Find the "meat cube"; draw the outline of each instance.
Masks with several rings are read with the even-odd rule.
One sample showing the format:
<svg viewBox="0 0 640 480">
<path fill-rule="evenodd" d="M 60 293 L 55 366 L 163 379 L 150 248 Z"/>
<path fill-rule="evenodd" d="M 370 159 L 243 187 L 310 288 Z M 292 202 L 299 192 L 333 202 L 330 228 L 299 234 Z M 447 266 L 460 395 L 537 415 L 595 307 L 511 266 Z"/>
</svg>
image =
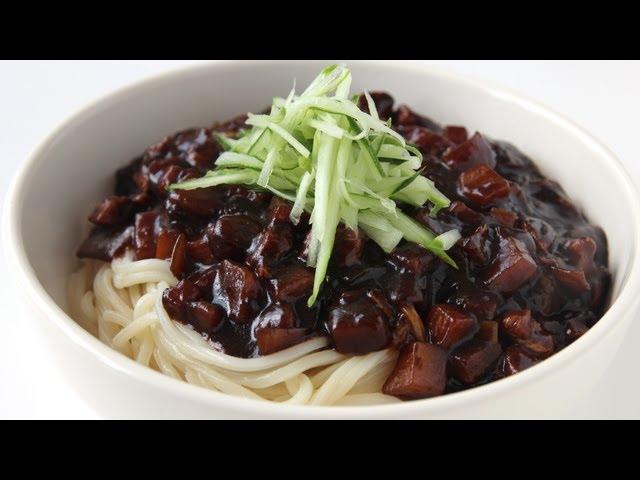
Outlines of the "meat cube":
<svg viewBox="0 0 640 480">
<path fill-rule="evenodd" d="M 489 212 L 491 216 L 500 225 L 509 227 L 513 227 L 517 219 L 517 214 L 511 211 L 496 207 L 492 207 Z"/>
<path fill-rule="evenodd" d="M 383 393 L 406 399 L 426 398 L 444 394 L 447 380 L 446 372 L 447 353 L 443 348 L 422 342 L 415 342 L 406 346 L 402 351 L 392 372 L 383 386 Z"/>
<path fill-rule="evenodd" d="M 570 239 L 566 241 L 565 246 L 566 249 L 569 254 L 571 260 L 578 269 L 587 272 L 591 271 L 594 266 L 594 258 L 596 250 L 596 243 L 592 237 L 582 237 L 580 238 Z"/>
<path fill-rule="evenodd" d="M 308 337 L 307 330 L 303 328 L 284 329 L 276 328 L 267 328 L 256 331 L 256 339 L 259 351 L 261 355 L 268 355 L 300 343 Z"/>
<path fill-rule="evenodd" d="M 565 295 L 558 286 L 556 282 L 546 275 L 540 275 L 529 292 L 529 304 L 533 312 L 546 316 L 557 314 L 565 303 Z"/>
<path fill-rule="evenodd" d="M 584 271 L 580 270 L 570 270 L 557 267 L 551 265 L 550 270 L 555 279 L 570 290 L 577 293 L 588 291 L 590 286 L 585 277 Z"/>
<path fill-rule="evenodd" d="M 465 127 L 459 126 L 446 126 L 444 129 L 444 136 L 450 140 L 454 143 L 458 145 L 462 144 L 468 140 L 468 133 Z"/>
<path fill-rule="evenodd" d="M 454 304 L 462 310 L 475 315 L 477 319 L 492 320 L 494 319 L 497 307 L 497 301 L 495 295 L 488 292 L 474 291 L 467 292 L 463 290 L 450 297 L 450 301 L 446 303 Z"/>
<path fill-rule="evenodd" d="M 249 322 L 252 318 L 258 306 L 257 304 L 261 294 L 261 288 L 258 279 L 250 269 L 228 260 L 224 260 L 218 266 L 218 271 L 212 286 L 213 296 L 213 303 L 222 307 L 229 319 L 235 323 L 242 324 Z"/>
<path fill-rule="evenodd" d="M 170 267 L 171 272 L 178 278 L 181 278 L 185 272 L 187 268 L 186 245 L 186 238 L 184 234 L 180 234 L 175 242 L 171 256 Z"/>
<path fill-rule="evenodd" d="M 479 207 L 487 207 L 493 204 L 498 200 L 505 198 L 509 195 L 510 187 L 508 181 L 501 176 L 493 169 L 485 165 L 479 165 L 461 173 L 458 179 L 458 190 L 461 195 Z"/>
<path fill-rule="evenodd" d="M 212 264 L 216 261 L 216 257 L 212 253 L 209 245 L 208 238 L 206 233 L 199 238 L 187 242 L 187 255 L 192 259 L 197 262 L 205 264 Z"/>
<path fill-rule="evenodd" d="M 169 194 L 167 206 L 170 213 L 175 214 L 191 215 L 199 217 L 209 217 L 215 215 L 219 209 L 223 204 L 224 199 L 223 190 L 218 187 L 203 188 L 190 190 L 174 190 Z"/>
<path fill-rule="evenodd" d="M 389 326 L 391 307 L 386 302 L 379 291 L 358 289 L 342 293 L 339 297 L 338 301 L 333 303 L 328 310 L 326 326 L 333 339 L 335 349 L 339 352 L 359 355 L 383 349 L 388 346 L 391 340 L 391 334 Z"/>
<path fill-rule="evenodd" d="M 163 306 L 171 318 L 180 321 L 189 321 L 185 314 L 186 303 L 198 300 L 201 294 L 199 290 L 190 279 L 183 279 L 173 287 L 165 289 L 162 296 Z"/>
<path fill-rule="evenodd" d="M 135 186 L 135 188 L 144 193 L 149 193 L 150 188 L 151 184 L 148 172 L 142 171 L 136 171 L 133 175 L 131 180 Z"/>
<path fill-rule="evenodd" d="M 389 275 L 385 282 L 385 286 L 390 299 L 394 302 L 402 301 L 410 303 L 421 302 L 424 296 L 423 292 L 427 286 L 427 279 L 425 275 L 427 267 L 433 259 L 433 256 L 423 248 L 415 244 L 408 244 L 395 249 L 389 260 Z"/>
<path fill-rule="evenodd" d="M 425 127 L 434 132 L 438 133 L 442 132 L 442 127 L 430 119 L 413 112 L 407 105 L 400 105 L 393 115 L 393 126 L 406 125 L 415 125 Z"/>
<path fill-rule="evenodd" d="M 541 219 L 530 217 L 523 222 L 522 226 L 532 237 L 538 249 L 546 253 L 556 237 L 556 232 L 550 224 Z"/>
<path fill-rule="evenodd" d="M 256 340 L 260 354 L 265 355 L 276 352 L 294 345 L 304 340 L 307 336 L 307 329 L 296 327 L 296 319 L 294 311 L 291 305 L 287 303 L 275 302 L 263 309 L 255 320 L 252 327 L 253 331 L 253 335 Z"/>
<path fill-rule="evenodd" d="M 398 131 L 406 138 L 408 142 L 414 144 L 423 152 L 427 154 L 438 156 L 442 154 L 454 144 L 451 141 L 432 130 L 426 127 L 414 125 L 409 126 L 400 126 Z"/>
<path fill-rule="evenodd" d="M 449 207 L 449 212 L 453 214 L 457 218 L 465 222 L 473 224 L 478 224 L 482 222 L 484 218 L 482 214 L 472 209 L 462 202 L 457 200 L 453 201 Z"/>
<path fill-rule="evenodd" d="M 138 260 L 153 258 L 155 257 L 156 247 L 156 235 L 155 231 L 156 227 L 156 220 L 159 215 L 155 212 L 143 212 L 137 214 L 135 218 L 134 242 L 135 254 L 135 259 Z"/>
<path fill-rule="evenodd" d="M 482 166 L 490 170 L 496 167 L 496 156 L 490 144 L 484 138 L 481 134 L 475 133 L 471 138 L 458 145 L 458 146 L 447 151 L 443 158 L 444 163 L 451 169 L 459 171 L 465 171 L 475 167 Z"/>
<path fill-rule="evenodd" d="M 97 225 L 111 226 L 123 223 L 128 219 L 131 212 L 132 202 L 127 196 L 111 196 L 102 201 L 94 210 L 89 217 L 89 221 Z"/>
<path fill-rule="evenodd" d="M 512 311 L 505 313 L 500 320 L 501 326 L 507 335 L 514 340 L 521 340 L 529 338 L 531 336 L 533 323 L 532 322 L 531 311 L 527 309 Z"/>
<path fill-rule="evenodd" d="M 184 169 L 174 164 L 173 165 L 169 165 L 167 169 L 160 172 L 160 175 L 155 175 L 154 178 L 158 178 L 156 185 L 156 189 L 160 191 L 166 191 L 171 184 L 178 183 L 182 173 L 183 173 Z"/>
<path fill-rule="evenodd" d="M 207 171 L 213 167 L 220 152 L 220 148 L 208 129 L 201 128 L 195 131 L 189 138 L 189 145 L 186 154 L 186 162 L 202 171 Z"/>
<path fill-rule="evenodd" d="M 219 269 L 217 265 L 205 269 L 195 273 L 189 277 L 189 278 L 193 283 L 200 293 L 200 295 L 207 298 L 211 298 L 212 294 L 212 290 L 214 281 Z"/>
<path fill-rule="evenodd" d="M 502 293 L 511 293 L 515 291 L 532 277 L 536 272 L 538 268 L 535 262 L 521 241 L 512 237 L 500 238 L 498 253 L 486 270 L 485 275 L 485 284 L 493 288 Z"/>
<path fill-rule="evenodd" d="M 282 222 L 289 223 L 291 219 L 289 218 L 291 211 L 293 205 L 289 202 L 276 196 L 275 195 L 272 199 L 267 212 L 267 218 L 269 222 Z"/>
<path fill-rule="evenodd" d="M 477 227 L 472 234 L 462 239 L 460 243 L 462 249 L 473 262 L 479 265 L 486 263 L 488 258 L 490 247 L 488 236 L 488 229 L 487 225 L 482 225 Z"/>
<path fill-rule="evenodd" d="M 261 329 L 268 328 L 276 328 L 287 329 L 296 328 L 296 319 L 293 307 L 288 303 L 278 301 L 271 303 L 261 311 L 254 321 L 252 328 L 254 333 Z"/>
<path fill-rule="evenodd" d="M 255 238 L 250 247 L 246 259 L 247 264 L 253 267 L 261 278 L 267 278 L 271 275 L 270 268 L 275 262 L 281 259 L 284 255 L 290 251 L 293 246 L 293 234 L 291 225 L 287 224 L 275 223 L 267 227 Z"/>
<path fill-rule="evenodd" d="M 190 318 L 190 323 L 195 327 L 197 331 L 209 334 L 213 333 L 221 327 L 224 321 L 224 313 L 220 307 L 205 301 L 194 301 L 186 304 L 187 312 Z"/>
<path fill-rule="evenodd" d="M 214 167 L 215 159 L 219 156 L 220 149 L 209 128 L 189 128 L 166 137 L 161 141 L 146 150 L 143 157 L 143 163 L 148 164 L 154 160 L 163 159 L 168 159 L 178 163 L 182 163 L 196 167 L 201 171 L 205 171 Z"/>
<path fill-rule="evenodd" d="M 311 295 L 314 279 L 314 273 L 312 269 L 308 268 L 302 264 L 294 263 L 280 266 L 273 269 L 273 275 L 269 282 L 270 282 L 272 297 L 279 300 L 288 301 L 294 301 L 306 295 Z"/>
<path fill-rule="evenodd" d="M 429 311 L 427 322 L 429 327 L 431 342 L 447 349 L 453 348 L 462 342 L 472 337 L 476 332 L 478 328 L 476 320 L 472 317 L 452 305 L 444 304 L 435 304 Z"/>
<path fill-rule="evenodd" d="M 94 227 L 79 248 L 77 254 L 79 258 L 92 258 L 108 262 L 125 251 L 125 249 L 133 244 L 134 230 L 132 225 L 127 227 L 118 227 L 112 228 Z"/>
<path fill-rule="evenodd" d="M 360 230 L 353 230 L 342 225 L 339 225 L 336 231 L 332 256 L 332 260 L 333 264 L 340 267 L 351 266 L 357 263 L 361 258 L 364 248 L 366 237 Z"/>
<path fill-rule="evenodd" d="M 249 248 L 252 242 L 262 230 L 261 224 L 250 216 L 241 214 L 234 215 L 226 215 L 219 217 L 215 224 L 209 226 L 207 230 L 207 236 L 210 248 L 213 254 L 217 257 L 223 259 L 235 259 L 240 258 L 245 251 Z"/>
<path fill-rule="evenodd" d="M 509 376 L 519 372 L 539 362 L 532 358 L 523 351 L 522 348 L 517 345 L 512 345 L 506 349 L 504 356 L 499 367 L 499 372 L 506 376 Z"/>
<path fill-rule="evenodd" d="M 453 353 L 450 359 L 451 372 L 458 380 L 467 385 L 475 384 L 488 374 L 503 352 L 499 343 L 493 342 L 487 342 L 476 339 L 473 339 L 464 344 Z"/>
<path fill-rule="evenodd" d="M 493 342 L 498 343 L 498 338 L 499 326 L 498 322 L 490 320 L 486 320 L 479 323 L 479 329 L 476 335 L 476 339 L 482 340 L 486 342 Z"/>
<path fill-rule="evenodd" d="M 169 229 L 162 229 L 158 235 L 156 246 L 155 258 L 162 259 L 167 259 L 171 258 L 177 239 L 180 234 L 177 230 Z"/>
<path fill-rule="evenodd" d="M 532 333 L 528 338 L 517 341 L 520 346 L 526 353 L 535 358 L 546 358 L 554 352 L 554 343 L 553 336 L 544 332 L 540 324 L 534 321 L 532 324 Z"/>
</svg>

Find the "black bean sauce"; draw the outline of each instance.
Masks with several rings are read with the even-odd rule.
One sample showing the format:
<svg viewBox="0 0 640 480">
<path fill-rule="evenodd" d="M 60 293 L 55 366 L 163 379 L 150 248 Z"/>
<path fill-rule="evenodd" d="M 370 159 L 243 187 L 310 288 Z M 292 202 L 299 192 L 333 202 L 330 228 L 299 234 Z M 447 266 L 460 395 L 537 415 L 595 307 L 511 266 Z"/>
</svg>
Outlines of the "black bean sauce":
<svg viewBox="0 0 640 480">
<path fill-rule="evenodd" d="M 404 106 L 393 109 L 393 99 L 385 93 L 372 94 L 382 118 L 392 117 L 394 128 L 424 153 L 424 172 L 452 202 L 450 207 L 431 218 L 428 207 L 404 210 L 437 234 L 456 227 L 464 237 L 449 251 L 460 270 L 453 269 L 417 245 L 404 242 L 388 255 L 362 233 L 339 227 L 326 283 L 314 308 L 305 305 L 313 285 L 313 269 L 306 267 L 308 216 L 295 226 L 289 219 L 291 204 L 268 193 L 236 185 L 168 193 L 167 185 L 200 176 L 213 167 L 221 150 L 212 135 L 215 130 L 233 136 L 244 128 L 245 115 L 211 128 L 189 129 L 165 138 L 116 173 L 115 195 L 104 200 L 89 217 L 95 226 L 78 251 L 78 256 L 108 261 L 132 248 L 136 259 L 167 258 L 179 283 L 163 293 L 163 304 L 172 318 L 189 325 L 206 337 L 214 348 L 240 358 L 270 354 L 318 335 L 328 336 L 336 351 L 358 355 L 393 346 L 401 352 L 397 364 L 383 391 L 402 398 L 427 397 L 474 386 L 517 372 L 538 362 L 576 340 L 600 318 L 606 308 L 610 277 L 607 267 L 607 241 L 603 231 L 586 220 L 557 183 L 544 177 L 530 160 L 510 144 L 492 140 L 478 133 L 469 136 L 463 127 L 439 125 Z"/>
</svg>

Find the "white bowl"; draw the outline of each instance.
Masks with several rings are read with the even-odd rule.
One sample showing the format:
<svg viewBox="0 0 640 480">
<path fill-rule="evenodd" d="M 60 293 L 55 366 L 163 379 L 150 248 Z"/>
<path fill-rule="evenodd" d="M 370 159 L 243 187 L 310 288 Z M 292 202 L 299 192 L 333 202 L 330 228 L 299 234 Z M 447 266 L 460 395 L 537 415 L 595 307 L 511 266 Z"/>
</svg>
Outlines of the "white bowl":
<svg viewBox="0 0 640 480">
<path fill-rule="evenodd" d="M 635 187 L 617 159 L 595 139 L 556 113 L 505 90 L 428 68 L 388 62 L 351 62 L 355 92 L 364 88 L 388 90 L 401 102 L 441 123 L 458 124 L 510 142 L 532 157 L 546 175 L 559 181 L 592 221 L 602 227 L 608 235 L 611 267 L 614 277 L 611 307 L 601 320 L 578 341 L 537 365 L 517 375 L 469 390 L 436 398 L 389 405 L 361 407 L 296 407 L 232 397 L 183 383 L 135 363 L 88 334 L 66 314 L 65 282 L 77 264 L 74 256 L 89 209 L 110 190 L 114 171 L 168 133 L 191 126 L 200 126 L 244 112 L 261 110 L 274 96 L 287 94 L 295 77 L 302 86 L 324 65 L 316 62 L 284 61 L 276 62 L 222 62 L 164 74 L 110 94 L 77 113 L 55 130 L 23 165 L 7 198 L 4 227 L 5 249 L 17 282 L 47 333 L 61 367 L 81 394 L 101 413 L 109 417 L 128 418 L 497 418 L 563 417 L 576 399 L 589 393 L 607 369 L 640 305 L 640 200 Z"/>
</svg>

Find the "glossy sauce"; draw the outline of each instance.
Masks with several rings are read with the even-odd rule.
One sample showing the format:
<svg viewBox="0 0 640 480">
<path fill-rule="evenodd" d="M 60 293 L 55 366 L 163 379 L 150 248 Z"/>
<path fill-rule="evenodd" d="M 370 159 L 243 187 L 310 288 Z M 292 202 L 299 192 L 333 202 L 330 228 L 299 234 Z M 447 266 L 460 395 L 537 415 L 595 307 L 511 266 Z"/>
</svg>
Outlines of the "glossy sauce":
<svg viewBox="0 0 640 480">
<path fill-rule="evenodd" d="M 404 242 L 388 255 L 362 233 L 339 228 L 326 283 L 314 308 L 305 306 L 313 284 L 313 269 L 306 267 L 307 217 L 296 226 L 289 221 L 290 204 L 269 194 L 234 185 L 168 193 L 167 185 L 200 176 L 213 167 L 220 150 L 212 136 L 214 130 L 234 136 L 244 126 L 244 115 L 212 128 L 191 129 L 169 136 L 116 173 L 115 195 L 101 202 L 89 219 L 96 225 L 79 250 L 78 256 L 108 261 L 132 247 L 137 258 L 167 258 L 180 283 L 164 292 L 163 303 L 172 318 L 192 326 L 206 337 L 215 348 L 234 356 L 251 357 L 272 353 L 316 335 L 327 335 L 338 352 L 361 354 L 393 346 L 402 353 L 383 391 L 406 399 L 431 396 L 480 384 L 519 371 L 542 360 L 578 338 L 600 318 L 606 307 L 610 281 L 606 236 L 577 210 L 557 183 L 544 177 L 530 160 L 511 145 L 476 134 L 469 136 L 463 127 L 442 127 L 402 106 L 394 110 L 392 97 L 383 93 L 373 93 L 381 117 L 392 117 L 394 127 L 424 153 L 424 172 L 453 203 L 433 219 L 428 208 L 402 209 L 438 234 L 456 227 L 464 236 L 449 252 L 460 269 L 454 270 L 417 245 Z"/>
</svg>

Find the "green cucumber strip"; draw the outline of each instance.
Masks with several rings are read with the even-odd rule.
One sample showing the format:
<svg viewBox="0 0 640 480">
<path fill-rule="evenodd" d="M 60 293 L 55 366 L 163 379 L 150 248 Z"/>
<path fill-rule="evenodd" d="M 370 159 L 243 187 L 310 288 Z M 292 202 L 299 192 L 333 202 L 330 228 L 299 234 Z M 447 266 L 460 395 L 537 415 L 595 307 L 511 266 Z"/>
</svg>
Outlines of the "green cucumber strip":
<svg viewBox="0 0 640 480">
<path fill-rule="evenodd" d="M 315 201 L 313 213 L 314 220 L 311 231 L 312 243 L 319 244 L 315 266 L 313 293 L 308 300 L 309 307 L 314 304 L 321 286 L 325 279 L 327 270 L 333 247 L 336 229 L 339 222 L 339 194 L 334 181 L 335 160 L 339 147 L 339 142 L 335 139 L 319 132 L 314 143 L 318 143 L 317 167 L 315 187 Z"/>
<path fill-rule="evenodd" d="M 273 171 L 277 155 L 275 148 L 270 150 L 266 158 L 259 176 L 256 183 L 262 187 L 266 187 L 269 182 L 269 179 Z M 293 184 L 295 188 L 295 183 L 293 183 Z"/>
<path fill-rule="evenodd" d="M 408 187 L 421 175 L 424 169 L 423 169 L 416 171 L 413 175 L 408 178 L 403 179 L 392 191 L 390 196 L 394 195 Z"/>
<path fill-rule="evenodd" d="M 292 108 L 299 109 L 306 109 L 310 107 L 317 107 L 336 113 L 346 115 L 358 123 L 362 129 L 380 132 L 384 132 L 395 138 L 402 145 L 406 144 L 404 138 L 385 123 L 360 110 L 356 105 L 347 100 L 333 97 L 315 97 L 311 98 L 300 98 Z"/>
<path fill-rule="evenodd" d="M 385 217 L 378 214 L 370 210 L 362 210 L 358 212 L 358 221 L 363 222 L 370 226 L 382 231 L 389 232 L 393 230 L 397 230 Z"/>
<path fill-rule="evenodd" d="M 335 96 L 336 98 L 347 99 L 349 95 L 349 92 L 351 87 L 352 77 L 350 72 L 340 83 L 336 89 Z"/>
<path fill-rule="evenodd" d="M 415 145 L 408 144 L 400 134 L 392 129 L 391 120 L 381 121 L 370 92 L 363 92 L 370 113 L 359 110 L 359 95 L 350 96 L 352 73 L 343 65 L 333 65 L 324 69 L 299 96 L 295 92 L 295 83 L 286 98 L 273 98 L 270 114 L 248 114 L 247 127 L 234 139 L 215 132 L 214 137 L 224 151 L 217 160 L 215 168 L 203 177 L 172 185 L 170 189 L 193 189 L 225 184 L 244 184 L 261 191 L 269 191 L 292 202 L 291 221 L 298 225 L 304 211 L 309 211 L 311 230 L 307 264 L 316 268 L 313 292 L 308 302 L 313 305 L 323 285 L 334 244 L 337 225 L 341 221 L 350 229 L 361 228 L 386 251 L 390 251 L 403 239 L 420 244 L 451 265 L 456 266 L 446 252 L 460 238 L 456 230 L 437 236 L 398 209 L 396 202 L 421 207 L 430 203 L 432 216 L 451 203 L 423 173 L 423 155 Z"/>
<path fill-rule="evenodd" d="M 430 251 L 450 265 L 457 269 L 455 262 L 445 253 L 441 241 L 435 241 L 435 235 L 410 217 L 399 211 L 396 218 L 386 215 L 391 224 L 403 233 L 405 239 L 418 244 Z"/>
<path fill-rule="evenodd" d="M 327 87 L 331 87 L 334 82 L 342 75 L 351 73 L 342 65 L 338 64 L 334 64 L 327 67 L 321 71 L 321 72 L 302 93 L 300 97 L 310 97 L 322 95 L 323 93 L 327 93 L 332 90 L 327 90 Z"/>
<path fill-rule="evenodd" d="M 349 184 L 351 186 L 355 189 L 359 190 L 370 197 L 377 200 L 384 209 L 389 213 L 394 214 L 396 211 L 396 204 L 392 199 L 383 197 L 379 195 L 374 191 L 367 187 L 363 185 L 353 183 L 350 179 L 345 179 L 345 183 Z"/>
<path fill-rule="evenodd" d="M 406 149 L 415 156 L 422 162 L 423 160 L 423 156 L 421 151 L 414 145 L 407 143 L 406 142 L 405 147 Z"/>
<path fill-rule="evenodd" d="M 271 134 L 270 136 L 269 130 L 265 128 L 258 137 L 251 145 L 247 150 L 247 154 L 259 153 L 263 150 L 268 148 L 270 144 Z"/>
<path fill-rule="evenodd" d="M 228 137 L 218 132 L 213 132 L 213 137 L 222 148 L 223 150 L 228 151 L 232 150 L 239 140 L 235 140 Z"/>
<path fill-rule="evenodd" d="M 344 202 L 340 206 L 340 210 L 339 214 L 341 219 L 347 228 L 356 231 L 358 228 L 358 208 Z"/>
<path fill-rule="evenodd" d="M 216 167 L 231 167 L 248 168 L 261 170 L 263 167 L 263 162 L 257 158 L 250 155 L 232 152 L 223 152 L 216 161 Z"/>
<path fill-rule="evenodd" d="M 206 188 L 223 184 L 252 184 L 256 182 L 257 178 L 257 172 L 250 170 L 242 170 L 238 171 L 228 170 L 230 171 L 213 176 L 206 176 L 171 185 L 168 189 L 173 190 L 189 190 L 201 188 Z"/>
<path fill-rule="evenodd" d="M 380 213 L 390 213 L 388 209 L 383 206 L 380 201 L 368 196 L 351 192 L 350 195 L 351 198 L 354 202 L 359 210 L 369 210 L 374 211 Z"/>
<path fill-rule="evenodd" d="M 384 142 L 387 135 L 386 133 L 381 133 L 376 135 L 375 136 L 374 138 L 371 142 L 372 148 L 376 153 L 377 156 L 379 152 L 381 147 Z"/>
<path fill-rule="evenodd" d="M 381 229 L 376 226 L 379 222 L 370 222 L 371 219 L 380 220 L 379 216 L 370 212 L 365 210 L 358 213 L 358 221 L 360 226 L 370 238 L 376 242 L 385 252 L 389 253 L 396 247 L 403 237 L 403 233 L 399 230 L 393 227 L 388 222 L 388 228 Z"/>
<path fill-rule="evenodd" d="M 335 198 L 331 199 L 329 194 L 332 188 L 334 160 L 338 149 L 338 142 L 333 138 L 319 132 L 314 143 L 318 142 L 318 152 L 315 188 L 314 220 L 319 218 L 321 221 L 314 221 L 312 231 L 312 235 L 316 236 L 321 243 L 324 239 L 324 224 L 326 221 L 330 205 L 337 203 Z"/>
<path fill-rule="evenodd" d="M 335 180 L 337 183 L 338 189 L 343 200 L 346 201 L 352 208 L 356 206 L 351 199 L 350 195 L 345 183 L 346 174 L 349 161 L 352 156 L 352 143 L 348 138 L 343 138 L 340 143 L 336 161 L 335 172 Z"/>
<path fill-rule="evenodd" d="M 426 246 L 430 244 L 435 238 L 434 234 L 413 219 L 402 212 L 398 211 L 396 216 L 392 216 L 385 214 L 386 217 L 394 227 L 403 232 L 404 238 L 411 242 Z"/>
<path fill-rule="evenodd" d="M 369 112 L 371 116 L 377 120 L 380 120 L 376 105 L 369 93 L 369 92 L 365 90 L 364 95 L 366 99 Z"/>
<path fill-rule="evenodd" d="M 285 199 L 291 202 L 295 201 L 295 193 L 293 192 L 289 193 L 275 188 L 270 185 L 266 185 L 265 189 L 275 194 L 275 195 Z"/>
<path fill-rule="evenodd" d="M 357 140 L 358 144 L 368 157 L 370 161 L 375 168 L 378 173 L 381 179 L 384 175 L 384 171 L 381 166 L 377 156 L 368 140 L 365 138 Z M 360 129 L 356 122 L 350 117 L 346 117 L 352 130 L 355 130 L 357 134 L 360 133 Z"/>
<path fill-rule="evenodd" d="M 270 121 L 260 119 L 250 116 L 246 123 L 249 125 L 267 128 L 278 135 L 293 147 L 305 158 L 310 155 L 310 151 L 300 142 L 282 127 Z"/>
<path fill-rule="evenodd" d="M 459 230 L 452 229 L 438 236 L 434 240 L 434 242 L 440 242 L 442 249 L 447 250 L 454 246 L 461 237 Z"/>
<path fill-rule="evenodd" d="M 290 218 L 294 225 L 297 225 L 304 210 L 307 202 L 307 193 L 312 182 L 314 178 L 314 174 L 309 172 L 305 172 L 302 177 L 300 183 L 294 202 L 294 204 L 290 213 Z"/>
<path fill-rule="evenodd" d="M 346 132 L 341 128 L 337 125 L 324 121 L 316 119 L 310 119 L 307 123 L 308 126 L 314 129 L 319 130 L 326 134 L 331 136 L 337 139 L 342 139 L 342 138 Z"/>
</svg>

